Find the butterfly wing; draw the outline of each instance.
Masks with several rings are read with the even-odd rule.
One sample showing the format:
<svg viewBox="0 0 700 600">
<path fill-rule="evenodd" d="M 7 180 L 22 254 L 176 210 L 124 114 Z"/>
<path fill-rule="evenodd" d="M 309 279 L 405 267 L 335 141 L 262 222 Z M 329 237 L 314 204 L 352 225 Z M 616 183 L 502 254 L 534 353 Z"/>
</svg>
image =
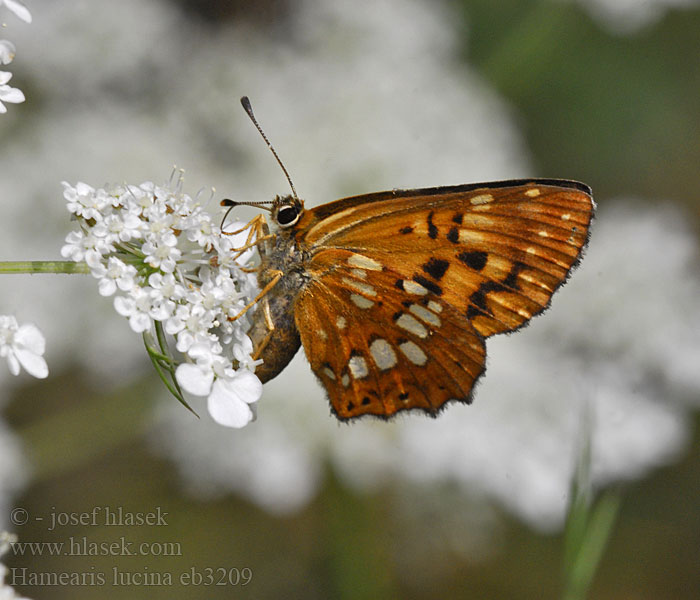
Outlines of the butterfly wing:
<svg viewBox="0 0 700 600">
<path fill-rule="evenodd" d="M 311 280 L 295 303 L 295 321 L 310 364 L 328 391 L 333 409 L 341 419 L 368 413 L 387 417 L 402 409 L 420 408 L 434 414 L 448 399 L 469 401 L 474 384 L 484 369 L 484 337 L 516 329 L 547 307 L 554 291 L 565 281 L 587 242 L 594 204 L 588 188 L 580 183 L 555 180 L 530 180 L 380 193 L 341 200 L 307 211 L 298 227 L 298 239 L 309 253 L 304 266 Z"/>
<path fill-rule="evenodd" d="M 358 254 L 340 249 L 328 249 L 318 256 L 309 272 L 314 281 L 302 292 L 295 306 L 295 318 L 307 356 L 313 370 L 327 388 L 333 410 L 340 420 L 363 415 L 390 416 L 401 410 L 416 408 L 435 414 L 448 399 L 470 402 L 473 384 L 484 370 L 485 350 L 483 339 L 471 326 L 465 315 L 446 303 L 404 290 L 394 287 L 396 275 L 388 270 L 375 270 L 368 276 L 369 270 L 347 266 Z M 373 265 L 365 260 L 365 267 Z"/>
</svg>

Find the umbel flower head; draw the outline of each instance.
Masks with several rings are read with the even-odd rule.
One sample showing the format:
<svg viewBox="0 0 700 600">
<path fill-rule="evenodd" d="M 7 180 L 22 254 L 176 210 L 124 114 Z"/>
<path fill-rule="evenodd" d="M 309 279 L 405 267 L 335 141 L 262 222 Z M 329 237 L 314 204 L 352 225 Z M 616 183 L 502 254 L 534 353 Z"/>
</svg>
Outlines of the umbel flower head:
<svg viewBox="0 0 700 600">
<path fill-rule="evenodd" d="M 241 428 L 255 417 L 253 404 L 261 397 L 262 385 L 253 372 L 256 362 L 251 357 L 252 343 L 246 333 L 250 325 L 246 314 L 234 320 L 257 291 L 257 280 L 247 266 L 254 253 L 252 231 L 246 223 L 231 223 L 224 232 L 198 198 L 193 199 L 182 191 L 182 177 L 173 177 L 166 187 L 147 182 L 137 185 L 115 185 L 97 189 L 80 182 L 73 186 L 64 182 L 64 194 L 68 208 L 78 223 L 78 229 L 69 233 L 60 254 L 74 261 L 87 263 L 93 276 L 98 279 L 99 294 L 113 297 L 115 310 L 127 319 L 132 330 L 143 335 L 154 366 L 172 393 L 187 406 L 181 390 L 196 396 L 207 396 L 209 413 L 219 424 Z M 173 358 L 167 343 L 168 335 L 173 338 L 182 359 Z"/>
</svg>

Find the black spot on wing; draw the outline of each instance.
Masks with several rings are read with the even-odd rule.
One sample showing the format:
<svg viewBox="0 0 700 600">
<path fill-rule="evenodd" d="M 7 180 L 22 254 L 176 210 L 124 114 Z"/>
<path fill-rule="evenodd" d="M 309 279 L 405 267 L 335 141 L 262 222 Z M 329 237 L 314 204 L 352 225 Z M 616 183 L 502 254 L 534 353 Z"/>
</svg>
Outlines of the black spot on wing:
<svg viewBox="0 0 700 600">
<path fill-rule="evenodd" d="M 526 264 L 519 262 L 515 262 L 512 267 L 507 277 L 503 281 L 504 286 L 512 289 L 519 290 L 520 288 L 517 279 L 518 275 L 522 270 L 526 268 Z"/>
<path fill-rule="evenodd" d="M 399 230 L 399 233 L 404 234 L 408 234 L 412 232 L 413 231 L 413 227 L 409 226 L 405 226 Z"/>
<path fill-rule="evenodd" d="M 470 268 L 477 271 L 481 271 L 485 266 L 487 261 L 488 255 L 487 251 L 470 251 L 468 252 L 463 252 L 457 255 L 458 259 Z"/>
<path fill-rule="evenodd" d="M 449 262 L 445 260 L 432 257 L 428 262 L 422 265 L 422 269 L 434 279 L 439 280 L 443 277 L 449 266 Z"/>
<path fill-rule="evenodd" d="M 467 310 L 467 318 L 471 319 L 476 316 L 483 315 L 494 316 L 486 302 L 488 294 L 494 292 L 500 292 L 518 290 L 520 289 L 517 279 L 519 272 L 527 267 L 522 262 L 514 262 L 506 277 L 501 281 L 486 281 L 482 283 L 476 291 L 472 293 L 469 299 L 470 304 Z M 486 253 L 473 252 L 464 254 L 482 254 L 486 255 Z M 484 256 L 484 264 L 485 266 L 486 256 Z"/>
<path fill-rule="evenodd" d="M 428 234 L 431 239 L 436 239 L 438 235 L 438 231 L 437 227 L 433 224 L 433 216 L 435 212 L 431 211 L 428 216 L 427 220 L 428 228 Z"/>
<path fill-rule="evenodd" d="M 457 227 L 452 227 L 449 231 L 446 237 L 451 242 L 455 244 L 459 243 L 459 228 Z"/>
</svg>

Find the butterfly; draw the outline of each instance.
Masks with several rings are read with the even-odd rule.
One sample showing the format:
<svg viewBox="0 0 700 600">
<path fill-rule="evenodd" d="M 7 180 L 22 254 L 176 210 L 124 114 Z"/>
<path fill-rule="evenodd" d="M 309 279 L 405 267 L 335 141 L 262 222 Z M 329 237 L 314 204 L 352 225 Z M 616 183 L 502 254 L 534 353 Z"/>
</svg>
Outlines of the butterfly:
<svg viewBox="0 0 700 600">
<path fill-rule="evenodd" d="M 552 179 L 528 179 L 372 193 L 346 198 L 308 209 L 295 193 L 274 198 L 269 209 L 276 228 L 272 234 L 264 224 L 259 244 L 260 262 L 257 276 L 262 291 L 249 333 L 254 345 L 254 357 L 264 360 L 255 371 L 263 383 L 280 374 L 302 344 L 311 367 L 328 394 L 332 411 L 341 421 L 368 415 L 387 418 L 407 410 L 419 410 L 434 416 L 450 401 L 471 403 L 474 386 L 485 370 L 486 337 L 519 329 L 549 306 L 552 295 L 567 279 L 586 246 L 595 205 L 589 186 L 575 181 Z"/>
</svg>

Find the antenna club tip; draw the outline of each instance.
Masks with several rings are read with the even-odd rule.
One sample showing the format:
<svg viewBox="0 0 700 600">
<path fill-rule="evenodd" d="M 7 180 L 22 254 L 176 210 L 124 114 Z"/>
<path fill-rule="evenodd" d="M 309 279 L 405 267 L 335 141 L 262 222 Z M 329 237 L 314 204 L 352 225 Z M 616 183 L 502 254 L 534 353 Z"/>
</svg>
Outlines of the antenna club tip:
<svg viewBox="0 0 700 600">
<path fill-rule="evenodd" d="M 249 99 L 248 96 L 242 96 L 240 99 L 241 104 L 248 113 L 252 110 L 252 107 Z"/>
</svg>

